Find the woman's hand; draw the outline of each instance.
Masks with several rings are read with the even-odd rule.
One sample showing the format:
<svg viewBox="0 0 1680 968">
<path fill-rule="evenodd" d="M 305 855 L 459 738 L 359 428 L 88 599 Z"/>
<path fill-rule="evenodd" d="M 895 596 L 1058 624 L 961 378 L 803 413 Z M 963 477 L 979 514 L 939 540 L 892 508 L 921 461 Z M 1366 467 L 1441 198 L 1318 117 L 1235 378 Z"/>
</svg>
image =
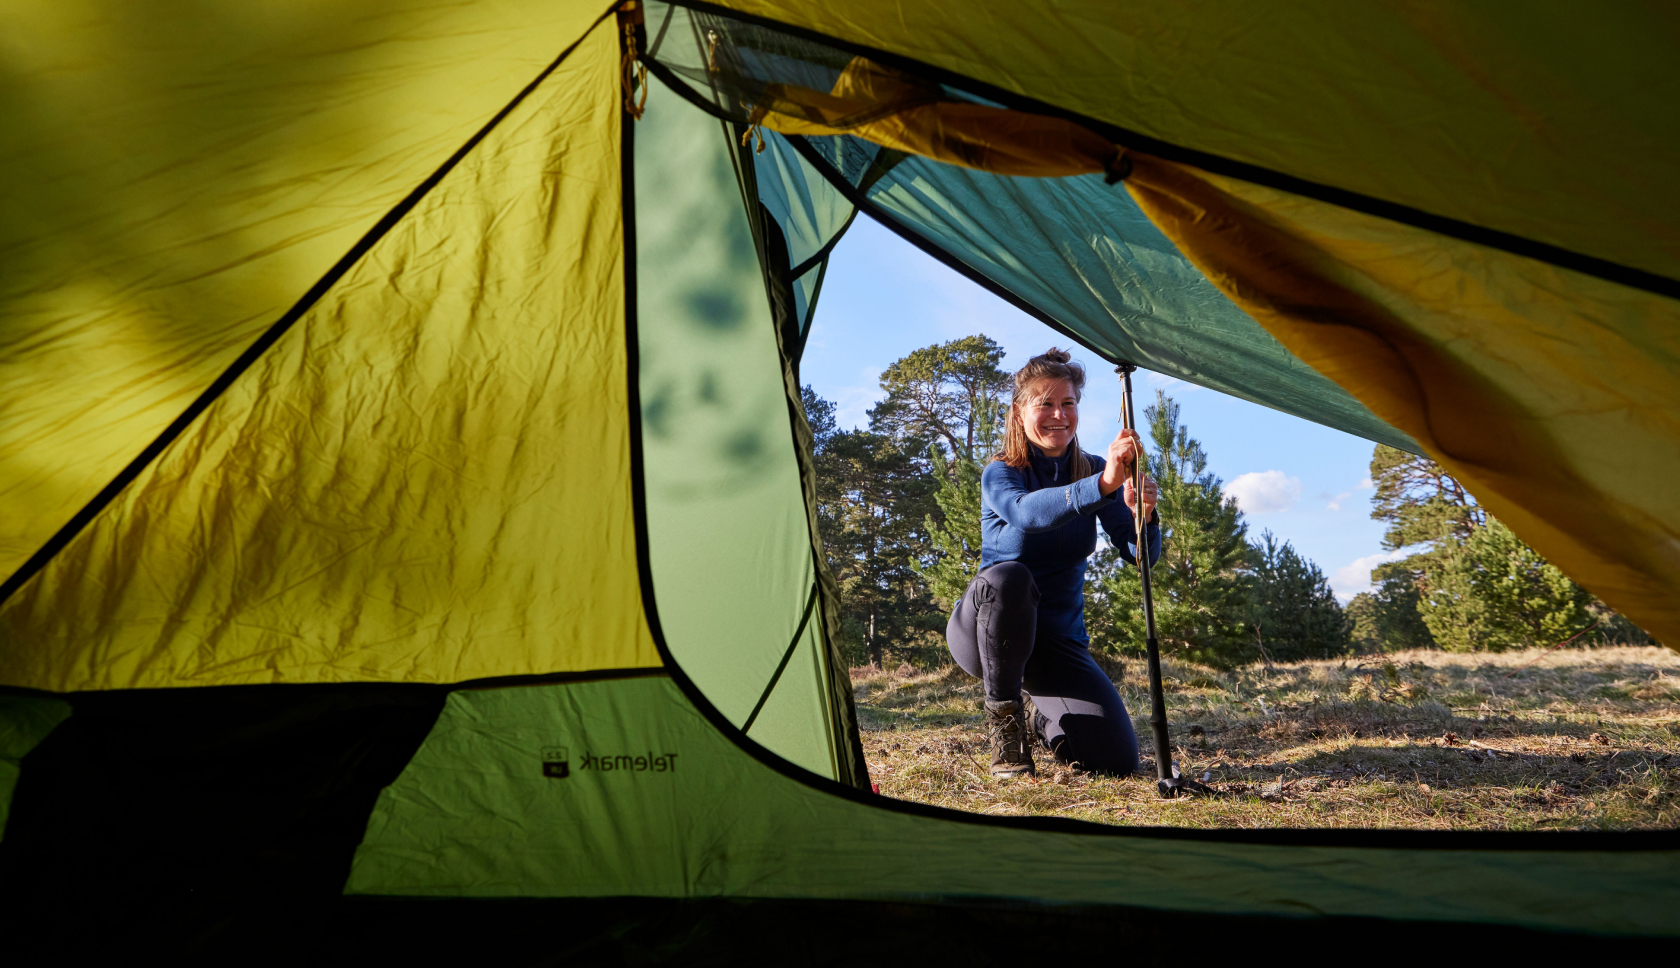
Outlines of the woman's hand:
<svg viewBox="0 0 1680 968">
<path fill-rule="evenodd" d="M 1154 511 L 1158 502 L 1158 487 L 1151 477 L 1146 474 L 1144 478 L 1143 497 L 1143 519 L 1147 522 Z M 1128 478 L 1124 484 L 1124 502 L 1135 517 L 1138 513 L 1137 502 L 1132 481 Z"/>
<path fill-rule="evenodd" d="M 1142 451 L 1141 441 L 1136 431 L 1131 429 L 1122 429 L 1108 446 L 1106 464 L 1100 482 L 1101 493 L 1107 496 L 1121 489 L 1122 484 L 1131 479 L 1136 458 Z"/>
</svg>

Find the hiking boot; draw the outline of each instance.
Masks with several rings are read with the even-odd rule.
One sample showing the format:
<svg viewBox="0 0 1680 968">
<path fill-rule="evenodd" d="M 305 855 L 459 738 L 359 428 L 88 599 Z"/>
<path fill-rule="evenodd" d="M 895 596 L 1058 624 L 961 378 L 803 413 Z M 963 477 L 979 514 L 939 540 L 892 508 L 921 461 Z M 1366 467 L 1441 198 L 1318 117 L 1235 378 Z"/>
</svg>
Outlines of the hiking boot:
<svg viewBox="0 0 1680 968">
<path fill-rule="evenodd" d="M 1024 719 L 1021 700 L 999 702 L 987 699 L 985 705 L 991 742 L 994 749 L 994 755 L 990 768 L 991 775 L 1004 778 L 1037 774 L 1031 753 L 1031 735 Z"/>
</svg>

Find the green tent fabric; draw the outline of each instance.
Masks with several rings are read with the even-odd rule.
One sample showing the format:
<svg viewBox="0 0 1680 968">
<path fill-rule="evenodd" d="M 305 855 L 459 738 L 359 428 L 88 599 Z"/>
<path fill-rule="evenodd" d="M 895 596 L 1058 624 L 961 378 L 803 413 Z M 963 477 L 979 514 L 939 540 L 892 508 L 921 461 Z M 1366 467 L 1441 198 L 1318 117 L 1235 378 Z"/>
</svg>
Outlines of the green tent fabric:
<svg viewBox="0 0 1680 968">
<path fill-rule="evenodd" d="M 10 950 L 40 956 L 90 950 L 316 958 L 855 961 L 878 955 L 836 938 L 844 919 L 866 917 L 908 957 L 1091 953 L 1140 937 L 1166 958 L 1182 932 L 1295 931 L 1339 944 L 1380 928 L 1559 949 L 1674 937 L 1680 842 L 1672 832 L 1189 831 L 960 814 L 872 795 L 836 634 L 836 592 L 816 539 L 810 447 L 796 376 L 830 250 L 862 207 L 1084 341 L 1376 439 L 1411 440 L 1285 345 L 1102 180 L 998 178 L 883 153 L 857 139 L 762 138 L 694 76 L 708 49 L 760 51 L 813 85 L 836 70 L 807 53 L 861 40 L 842 26 L 815 38 L 803 7 L 742 21 L 713 6 L 618 8 L 525 3 L 440 10 L 395 2 L 197 19 L 198 8 L 158 9 L 131 57 L 82 59 L 130 21 L 30 13 L 33 59 L 7 77 L 0 105 L 28 148 L 3 157 L 12 184 L 52 175 L 63 185 L 4 226 L 21 258 L 0 299 L 0 404 L 25 417 L 0 450 L 0 490 L 32 501 L 0 597 L 0 765 L 9 798 L 0 845 L 0 909 Z M 69 107 L 124 78 L 121 124 L 85 127 Z M 626 110 L 625 53 L 631 41 L 653 73 L 639 120 Z M 291 151 L 321 111 L 342 138 Z M 83 374 L 71 364 L 77 346 L 109 351 Z M 248 71 L 295 57 L 309 69 Z M 99 176 L 85 199 L 71 171 Z M 246 141 L 274 149 L 253 168 Z M 1008 923 L 1056 930 L 999 936 Z M 1034 280 L 1090 278 L 1084 290 Z"/>
</svg>

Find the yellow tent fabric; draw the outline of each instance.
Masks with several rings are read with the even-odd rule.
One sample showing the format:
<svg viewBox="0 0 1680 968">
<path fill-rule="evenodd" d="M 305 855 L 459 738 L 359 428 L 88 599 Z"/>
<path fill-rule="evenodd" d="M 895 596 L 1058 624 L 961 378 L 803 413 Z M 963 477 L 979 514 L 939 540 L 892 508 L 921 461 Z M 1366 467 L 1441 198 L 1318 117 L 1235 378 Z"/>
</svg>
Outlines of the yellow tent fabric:
<svg viewBox="0 0 1680 968">
<path fill-rule="evenodd" d="M 1412 437 L 1472 489 L 1480 501 L 1545 556 L 1661 639 L 1680 648 L 1680 490 L 1673 485 L 1680 428 L 1680 302 L 1302 197 L 1156 160 L 1139 158 L 1128 187 L 1143 209 L 1215 283 L 1290 349 Z"/>
<path fill-rule="evenodd" d="M 626 365 L 616 37 L 605 27 L 592 32 L 552 77 L 493 132 L 77 537 L 0 609 L 0 682 L 60 691 L 265 683 L 379 681 L 444 683 L 487 677 L 661 665 L 642 615 L 630 478 L 630 417 Z"/>
<path fill-rule="evenodd" d="M 767 84 L 749 121 L 792 136 L 849 133 L 886 147 L 999 174 L 1052 177 L 1119 170 L 1120 150 L 1101 136 L 1065 120 L 992 106 L 947 100 L 936 84 L 887 68 L 862 57 L 854 57 L 828 92 L 787 84 Z"/>
<path fill-rule="evenodd" d="M 607 8 L 601 3 L 412 4 L 395 0 L 244 4 L 161 0 L 143 5 L 20 0 L 7 4 L 0 39 L 7 123 L 0 178 L 9 187 L 0 239 L 0 502 L 0 577 L 9 575 L 82 507 L 393 206 L 423 180 Z"/>
<path fill-rule="evenodd" d="M 1676 402 L 1680 400 L 1680 208 L 1666 181 L 1680 159 L 1680 124 L 1653 131 L 1650 119 L 1673 116 L 1678 82 L 1611 65 L 1663 63 L 1651 37 L 1672 35 L 1672 11 L 1654 5 L 1622 9 L 1610 18 L 1584 18 L 1559 6 L 1528 6 L 1501 16 L 1467 11 L 1426 16 L 1325 3 L 1284 19 L 1227 2 L 1097 11 L 1024 4 L 975 9 L 934 26 L 935 7 L 848 5 L 844 10 L 742 0 L 728 6 L 926 62 L 1119 128 L 1122 146 L 1216 156 L 1208 165 L 1262 165 L 1264 178 L 1315 182 L 1319 193 L 1361 192 L 1355 202 L 1420 222 L 1418 227 L 1246 180 L 1130 152 L 1140 165 L 1127 184 L 1142 207 L 1191 260 L 1287 347 L 1420 443 L 1523 538 L 1603 599 L 1667 642 L 1680 643 L 1680 490 L 1667 484 L 1680 475 Z M 1518 235 L 1512 252 L 1430 230 L 1490 230 Z M 850 132 L 893 147 L 946 156 L 881 131 L 878 118 Z M 1234 85 L 1223 68 L 1238 64 L 1253 85 Z M 923 141 L 963 140 L 940 131 Z"/>
</svg>

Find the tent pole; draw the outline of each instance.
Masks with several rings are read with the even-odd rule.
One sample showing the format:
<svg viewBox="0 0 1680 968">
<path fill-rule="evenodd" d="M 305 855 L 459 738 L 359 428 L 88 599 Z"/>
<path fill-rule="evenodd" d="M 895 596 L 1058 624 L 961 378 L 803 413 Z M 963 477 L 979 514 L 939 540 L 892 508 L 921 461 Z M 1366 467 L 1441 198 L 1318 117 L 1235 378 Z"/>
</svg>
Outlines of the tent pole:
<svg viewBox="0 0 1680 968">
<path fill-rule="evenodd" d="M 1151 704 L 1150 722 L 1155 751 L 1158 793 L 1164 798 L 1174 798 L 1181 792 L 1208 793 L 1212 791 L 1193 779 L 1181 777 L 1178 765 L 1172 761 L 1152 592 L 1152 563 L 1150 559 L 1146 516 L 1140 513 L 1133 513 L 1136 535 L 1136 556 L 1141 582 L 1146 635 L 1146 652 Z M 1115 366 L 1123 387 L 1122 428 L 1137 431 L 1131 374 L 1138 368 L 1133 364 L 1122 362 Z M 1139 431 L 1138 455 L 1133 466 L 1133 492 L 1141 513 L 1145 460 Z"/>
</svg>

